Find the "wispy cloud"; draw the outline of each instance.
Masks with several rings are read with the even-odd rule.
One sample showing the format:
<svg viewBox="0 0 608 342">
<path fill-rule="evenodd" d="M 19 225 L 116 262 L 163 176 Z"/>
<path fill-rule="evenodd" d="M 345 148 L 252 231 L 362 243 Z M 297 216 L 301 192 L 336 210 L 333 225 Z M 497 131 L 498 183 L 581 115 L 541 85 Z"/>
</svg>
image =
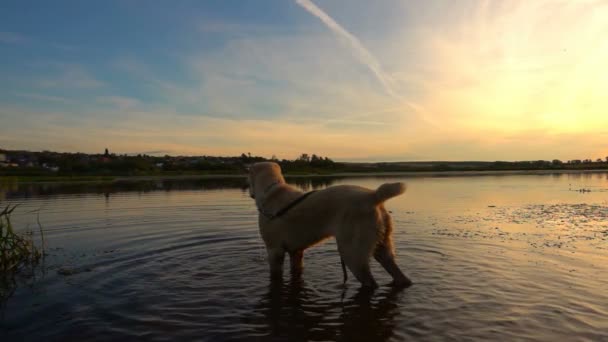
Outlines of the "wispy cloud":
<svg viewBox="0 0 608 342">
<path fill-rule="evenodd" d="M 35 82 L 37 86 L 45 88 L 53 88 L 53 87 L 82 89 L 91 88 L 97 88 L 103 86 L 105 83 L 97 79 L 88 71 L 84 67 L 77 65 L 71 65 L 59 65 L 60 73 L 54 77 L 41 79 Z"/>
<path fill-rule="evenodd" d="M 276 32 L 284 32 L 284 30 L 278 31 L 276 28 L 269 25 L 253 24 L 246 24 L 241 22 L 237 22 L 205 18 L 200 20 L 195 26 L 197 30 L 203 34 L 216 35 L 224 35 L 228 37 L 245 37 L 254 34 L 262 35 L 275 33 Z"/>
<path fill-rule="evenodd" d="M 0 43 L 11 44 L 18 44 L 26 42 L 28 39 L 25 35 L 13 32 L 0 31 Z"/>
<path fill-rule="evenodd" d="M 98 103 L 105 104 L 109 104 L 120 110 L 125 110 L 135 108 L 141 105 L 141 101 L 135 98 L 120 96 L 101 96 L 96 98 Z"/>
<path fill-rule="evenodd" d="M 296 0 L 296 3 L 323 22 L 333 33 L 348 44 L 356 54 L 360 61 L 366 65 L 373 73 L 388 94 L 396 98 L 400 98 L 400 97 L 394 88 L 392 78 L 383 69 L 381 65 L 373 54 L 361 43 L 359 39 L 344 28 L 325 12 L 310 0 Z"/>
<path fill-rule="evenodd" d="M 34 93 L 14 93 L 14 95 L 24 98 L 25 98 L 38 101 L 51 102 L 66 104 L 75 104 L 76 102 L 67 98 L 63 97 L 47 95 Z"/>
<path fill-rule="evenodd" d="M 5 31 L 0 31 L 0 44 L 25 45 L 38 45 L 66 51 L 74 51 L 78 50 L 78 47 L 72 45 L 50 41 L 43 40 L 39 40 L 34 37 L 26 35 L 21 33 Z"/>
</svg>

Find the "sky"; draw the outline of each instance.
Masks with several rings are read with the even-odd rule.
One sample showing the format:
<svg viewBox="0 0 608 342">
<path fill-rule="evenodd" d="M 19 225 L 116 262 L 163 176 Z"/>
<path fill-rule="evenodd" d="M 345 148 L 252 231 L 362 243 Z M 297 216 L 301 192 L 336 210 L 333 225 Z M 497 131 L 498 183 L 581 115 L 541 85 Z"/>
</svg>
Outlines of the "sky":
<svg viewBox="0 0 608 342">
<path fill-rule="evenodd" d="M 342 161 L 597 159 L 608 155 L 608 0 L 486 0 L 375 1 L 359 0 L 89 1 L 4 1 L 0 2 L 0 148 L 95 153 L 103 152 L 184 155 L 239 155 L 244 152 L 267 157 L 294 158 L 303 153 L 314 153 Z"/>
</svg>

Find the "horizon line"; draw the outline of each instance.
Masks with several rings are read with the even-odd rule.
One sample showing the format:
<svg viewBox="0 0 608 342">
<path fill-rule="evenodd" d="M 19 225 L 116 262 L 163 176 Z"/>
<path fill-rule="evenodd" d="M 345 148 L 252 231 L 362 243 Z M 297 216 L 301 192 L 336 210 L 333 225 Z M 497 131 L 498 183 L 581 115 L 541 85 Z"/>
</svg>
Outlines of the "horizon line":
<svg viewBox="0 0 608 342">
<path fill-rule="evenodd" d="M 402 159 L 386 160 L 378 160 L 371 156 L 369 159 L 361 158 L 336 158 L 326 155 L 314 153 L 302 153 L 310 156 L 315 155 L 328 158 L 335 162 L 346 163 L 359 163 L 363 164 L 368 163 L 372 164 L 383 163 L 484 163 L 507 162 L 531 162 L 544 161 L 551 162 L 556 160 L 564 162 L 579 160 L 581 161 L 588 160 L 595 162 L 600 159 L 604 162 L 608 157 L 587 158 L 561 159 L 557 158 L 541 159 L 535 159 L 503 160 L 497 159 L 493 160 L 439 159 L 412 159 L 406 160 Z M 136 156 L 141 155 L 158 158 L 168 156 L 173 158 L 178 157 L 185 157 L 189 158 L 202 157 L 212 157 L 227 158 L 240 157 L 240 155 L 225 155 L 195 154 L 170 154 L 171 151 L 153 151 L 131 152 L 122 152 L 120 153 L 112 152 L 108 149 L 109 155 L 126 156 Z M 83 152 L 79 151 L 75 152 L 62 151 L 42 150 L 10 149 L 0 148 L 0 153 L 11 152 L 43 153 L 74 154 L 101 155 L 105 154 L 105 151 L 99 152 Z M 272 160 L 272 156 L 268 157 L 244 152 L 240 153 L 253 158 L 263 158 L 267 160 Z M 276 157 L 278 161 L 291 159 Z"/>
</svg>

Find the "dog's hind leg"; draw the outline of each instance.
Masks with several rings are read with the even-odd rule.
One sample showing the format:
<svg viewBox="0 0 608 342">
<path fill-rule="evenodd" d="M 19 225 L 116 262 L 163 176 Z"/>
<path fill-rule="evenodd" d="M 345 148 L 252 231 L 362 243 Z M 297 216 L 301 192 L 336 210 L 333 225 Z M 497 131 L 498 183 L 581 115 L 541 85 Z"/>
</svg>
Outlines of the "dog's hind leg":
<svg viewBox="0 0 608 342">
<path fill-rule="evenodd" d="M 345 284 L 346 283 L 348 279 L 348 275 L 345 262 L 344 259 L 344 249 L 338 241 L 338 238 L 336 238 L 336 241 L 338 246 L 338 250 L 340 258 L 341 266 L 343 273 L 343 284 Z"/>
<path fill-rule="evenodd" d="M 364 287 L 375 288 L 378 286 L 370 270 L 369 260 L 371 252 L 365 249 L 361 250 L 354 247 L 352 242 L 346 243 L 337 238 L 341 259 L 345 265 L 353 274 L 357 280 L 359 280 Z M 346 271 L 344 267 L 343 270 L 346 280 Z"/>
<path fill-rule="evenodd" d="M 363 287 L 372 288 L 377 288 L 378 286 L 371 272 L 369 264 L 369 260 L 366 262 L 361 261 L 351 262 L 351 266 L 349 266 L 350 270 L 361 283 Z M 348 266 L 348 260 L 347 263 Z"/>
<path fill-rule="evenodd" d="M 294 251 L 289 253 L 290 259 L 290 265 L 291 277 L 294 278 L 300 278 L 302 274 L 303 270 L 303 250 L 297 250 L 299 251 Z"/>
<path fill-rule="evenodd" d="M 374 251 L 374 257 L 393 278 L 393 285 L 399 287 L 409 287 L 413 282 L 406 276 L 403 273 L 398 266 L 395 261 L 394 251 L 392 239 L 392 219 L 385 210 L 382 210 L 382 223 L 384 226 L 384 235 L 381 242 L 379 242 Z"/>
<path fill-rule="evenodd" d="M 340 257 L 341 265 L 343 273 L 343 283 L 345 284 L 347 282 L 348 278 L 346 267 L 346 266 L 342 257 L 341 255 Z"/>
<path fill-rule="evenodd" d="M 271 279 L 275 280 L 282 279 L 283 264 L 285 255 L 285 251 L 282 249 L 267 249 L 269 266 L 270 266 L 270 271 Z"/>
<path fill-rule="evenodd" d="M 375 258 L 392 277 L 393 279 L 393 285 L 399 287 L 408 287 L 412 285 L 412 281 L 406 276 L 402 272 L 398 266 L 395 261 L 394 255 L 392 251 L 392 246 L 388 246 L 383 243 L 377 246 L 374 255 Z"/>
</svg>

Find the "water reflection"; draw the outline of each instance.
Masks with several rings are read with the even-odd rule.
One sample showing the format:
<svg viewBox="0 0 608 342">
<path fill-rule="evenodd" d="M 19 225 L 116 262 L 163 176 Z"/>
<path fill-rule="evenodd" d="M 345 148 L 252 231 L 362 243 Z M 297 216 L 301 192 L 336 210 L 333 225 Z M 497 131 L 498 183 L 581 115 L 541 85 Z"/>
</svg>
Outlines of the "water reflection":
<svg viewBox="0 0 608 342">
<path fill-rule="evenodd" d="M 25 199 L 37 197 L 46 197 L 82 194 L 99 194 L 109 198 L 111 194 L 129 192 L 145 193 L 159 191 L 210 190 L 237 189 L 245 192 L 249 186 L 245 177 L 232 177 L 230 178 L 185 179 L 128 180 L 109 182 L 53 182 L 25 183 L 14 181 L 0 183 L 0 200 L 6 200 Z M 341 177 L 317 177 L 311 178 L 301 177 L 287 178 L 288 182 L 299 187 L 305 191 L 321 189 L 331 185 Z"/>
<path fill-rule="evenodd" d="M 241 189 L 244 191 L 248 186 L 245 178 L 223 178 L 221 179 L 179 179 L 124 181 L 106 182 L 72 182 L 26 183 L 16 182 L 0 183 L 0 199 L 25 199 L 35 197 L 50 197 L 60 195 L 91 194 L 99 194 L 109 197 L 111 194 L 125 192 L 133 192 L 146 193 L 156 191 L 210 190 L 233 189 Z"/>
<path fill-rule="evenodd" d="M 304 191 L 318 190 L 330 186 L 339 180 L 345 177 L 313 177 L 309 178 L 305 177 L 287 177 L 286 180 L 287 182 L 300 188 Z"/>
<path fill-rule="evenodd" d="M 359 288 L 352 297 L 345 296 L 347 289 L 335 289 L 331 296 L 319 293 L 312 288 L 306 286 L 302 280 L 293 279 L 288 283 L 278 283 L 270 284 L 266 293 L 260 298 L 259 303 L 255 309 L 254 318 L 247 324 L 256 326 L 257 330 L 253 335 L 280 340 L 300 341 L 321 340 L 367 341 L 386 341 L 395 335 L 396 319 L 400 312 L 399 299 L 404 292 L 394 288 L 374 290 Z"/>
<path fill-rule="evenodd" d="M 61 195 L 88 194 L 101 194 L 107 197 L 114 193 L 131 192 L 145 193 L 156 191 L 209 190 L 238 189 L 244 192 L 248 186 L 246 178 L 237 176 L 224 178 L 196 178 L 191 177 L 172 179 L 148 179 L 144 180 L 128 179 L 106 182 L 19 182 L 15 180 L 0 180 L 0 201 L 5 200 L 24 199 L 38 197 L 49 197 Z M 356 178 L 365 182 L 379 180 L 393 181 L 397 178 L 401 179 L 408 178 L 412 179 L 437 178 L 471 178 L 478 179 L 488 177 L 495 179 L 508 179 L 522 176 L 507 173 L 501 174 L 468 172 L 470 173 L 453 173 L 389 175 L 358 175 Z M 300 188 L 304 191 L 318 190 L 348 180 L 352 181 L 353 177 L 343 176 L 286 176 L 287 182 Z M 531 174 L 529 179 L 550 179 L 557 182 L 569 182 L 573 184 L 583 182 L 595 182 L 604 180 L 608 181 L 608 172 L 578 172 L 569 173 Z"/>
</svg>

